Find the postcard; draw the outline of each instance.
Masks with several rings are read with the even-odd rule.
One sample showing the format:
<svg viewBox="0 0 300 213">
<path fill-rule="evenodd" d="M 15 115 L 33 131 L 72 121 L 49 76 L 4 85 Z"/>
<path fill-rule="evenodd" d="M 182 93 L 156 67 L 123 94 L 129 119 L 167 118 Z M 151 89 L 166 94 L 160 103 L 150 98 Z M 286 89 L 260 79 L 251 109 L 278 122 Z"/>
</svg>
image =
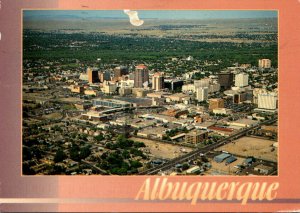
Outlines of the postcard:
<svg viewBox="0 0 300 213">
<path fill-rule="evenodd" d="M 299 121 L 299 78 L 298 70 L 300 21 L 298 14 L 300 10 L 300 1 L 255 1 L 211 0 L 181 2 L 168 0 L 154 1 L 63 0 L 35 1 L 0 0 L 0 61 L 1 73 L 0 82 L 1 100 L 0 211 L 7 212 L 220 212 L 296 212 L 300 210 L 298 125 Z"/>
</svg>

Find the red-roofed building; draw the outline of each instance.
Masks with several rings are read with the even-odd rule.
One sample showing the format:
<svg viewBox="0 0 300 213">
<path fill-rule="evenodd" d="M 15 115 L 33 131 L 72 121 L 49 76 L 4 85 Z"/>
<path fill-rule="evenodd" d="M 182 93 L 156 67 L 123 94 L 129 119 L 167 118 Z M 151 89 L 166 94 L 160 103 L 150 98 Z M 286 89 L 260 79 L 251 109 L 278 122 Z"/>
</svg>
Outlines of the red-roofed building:
<svg viewBox="0 0 300 213">
<path fill-rule="evenodd" d="M 212 127 L 208 127 L 208 129 L 219 134 L 224 136 L 228 136 L 232 134 L 233 134 L 234 129 L 230 128 L 219 127 L 215 126 L 210 126 Z"/>
</svg>

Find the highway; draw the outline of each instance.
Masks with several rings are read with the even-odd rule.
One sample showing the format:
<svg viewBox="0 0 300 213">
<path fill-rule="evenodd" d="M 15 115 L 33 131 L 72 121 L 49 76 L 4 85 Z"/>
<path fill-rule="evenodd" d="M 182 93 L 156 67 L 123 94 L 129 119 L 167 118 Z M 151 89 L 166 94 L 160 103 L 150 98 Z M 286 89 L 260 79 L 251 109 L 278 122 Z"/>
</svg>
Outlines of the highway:
<svg viewBox="0 0 300 213">
<path fill-rule="evenodd" d="M 256 129 L 261 127 L 262 125 L 271 124 L 278 120 L 275 117 L 274 119 L 265 121 L 253 126 L 238 132 L 226 138 L 222 139 L 216 143 L 211 145 L 209 145 L 203 148 L 199 148 L 182 156 L 175 158 L 164 164 L 148 170 L 139 173 L 139 175 L 152 175 L 156 174 L 161 171 L 165 171 L 175 166 L 176 164 L 181 163 L 187 162 L 187 161 L 196 159 L 196 158 L 200 157 L 200 153 L 205 154 L 215 149 L 233 141 L 245 135 L 249 132 Z M 263 161 L 261 162 L 266 162 L 268 164 L 273 163 L 275 162 L 270 162 L 259 159 L 257 160 L 261 160 Z"/>
</svg>

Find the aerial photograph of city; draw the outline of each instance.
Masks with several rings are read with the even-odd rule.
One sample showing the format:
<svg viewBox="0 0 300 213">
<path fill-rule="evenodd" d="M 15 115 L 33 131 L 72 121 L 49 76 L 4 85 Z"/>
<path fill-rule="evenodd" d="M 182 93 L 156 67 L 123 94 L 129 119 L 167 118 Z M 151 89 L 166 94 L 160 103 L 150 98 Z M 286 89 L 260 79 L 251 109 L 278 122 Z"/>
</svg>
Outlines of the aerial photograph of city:
<svg viewBox="0 0 300 213">
<path fill-rule="evenodd" d="M 139 10 L 137 12 L 128 10 L 23 10 L 22 49 L 23 53 L 22 70 L 22 175 L 142 175 L 183 176 L 187 175 L 210 176 L 247 176 L 251 175 L 268 176 L 278 176 L 278 11 L 270 10 Z M 138 15 L 139 20 L 128 19 L 130 14 Z"/>
</svg>

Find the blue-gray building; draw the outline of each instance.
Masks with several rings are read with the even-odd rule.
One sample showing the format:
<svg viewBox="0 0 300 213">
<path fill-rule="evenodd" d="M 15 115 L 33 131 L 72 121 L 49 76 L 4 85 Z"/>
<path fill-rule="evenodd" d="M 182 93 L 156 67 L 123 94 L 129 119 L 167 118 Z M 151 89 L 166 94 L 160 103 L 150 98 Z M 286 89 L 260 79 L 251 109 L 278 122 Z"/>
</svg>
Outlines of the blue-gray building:
<svg viewBox="0 0 300 213">
<path fill-rule="evenodd" d="M 124 101 L 113 99 L 94 99 L 93 101 L 93 105 L 95 106 L 99 106 L 111 108 L 117 108 L 132 107 L 132 103 Z"/>
</svg>

